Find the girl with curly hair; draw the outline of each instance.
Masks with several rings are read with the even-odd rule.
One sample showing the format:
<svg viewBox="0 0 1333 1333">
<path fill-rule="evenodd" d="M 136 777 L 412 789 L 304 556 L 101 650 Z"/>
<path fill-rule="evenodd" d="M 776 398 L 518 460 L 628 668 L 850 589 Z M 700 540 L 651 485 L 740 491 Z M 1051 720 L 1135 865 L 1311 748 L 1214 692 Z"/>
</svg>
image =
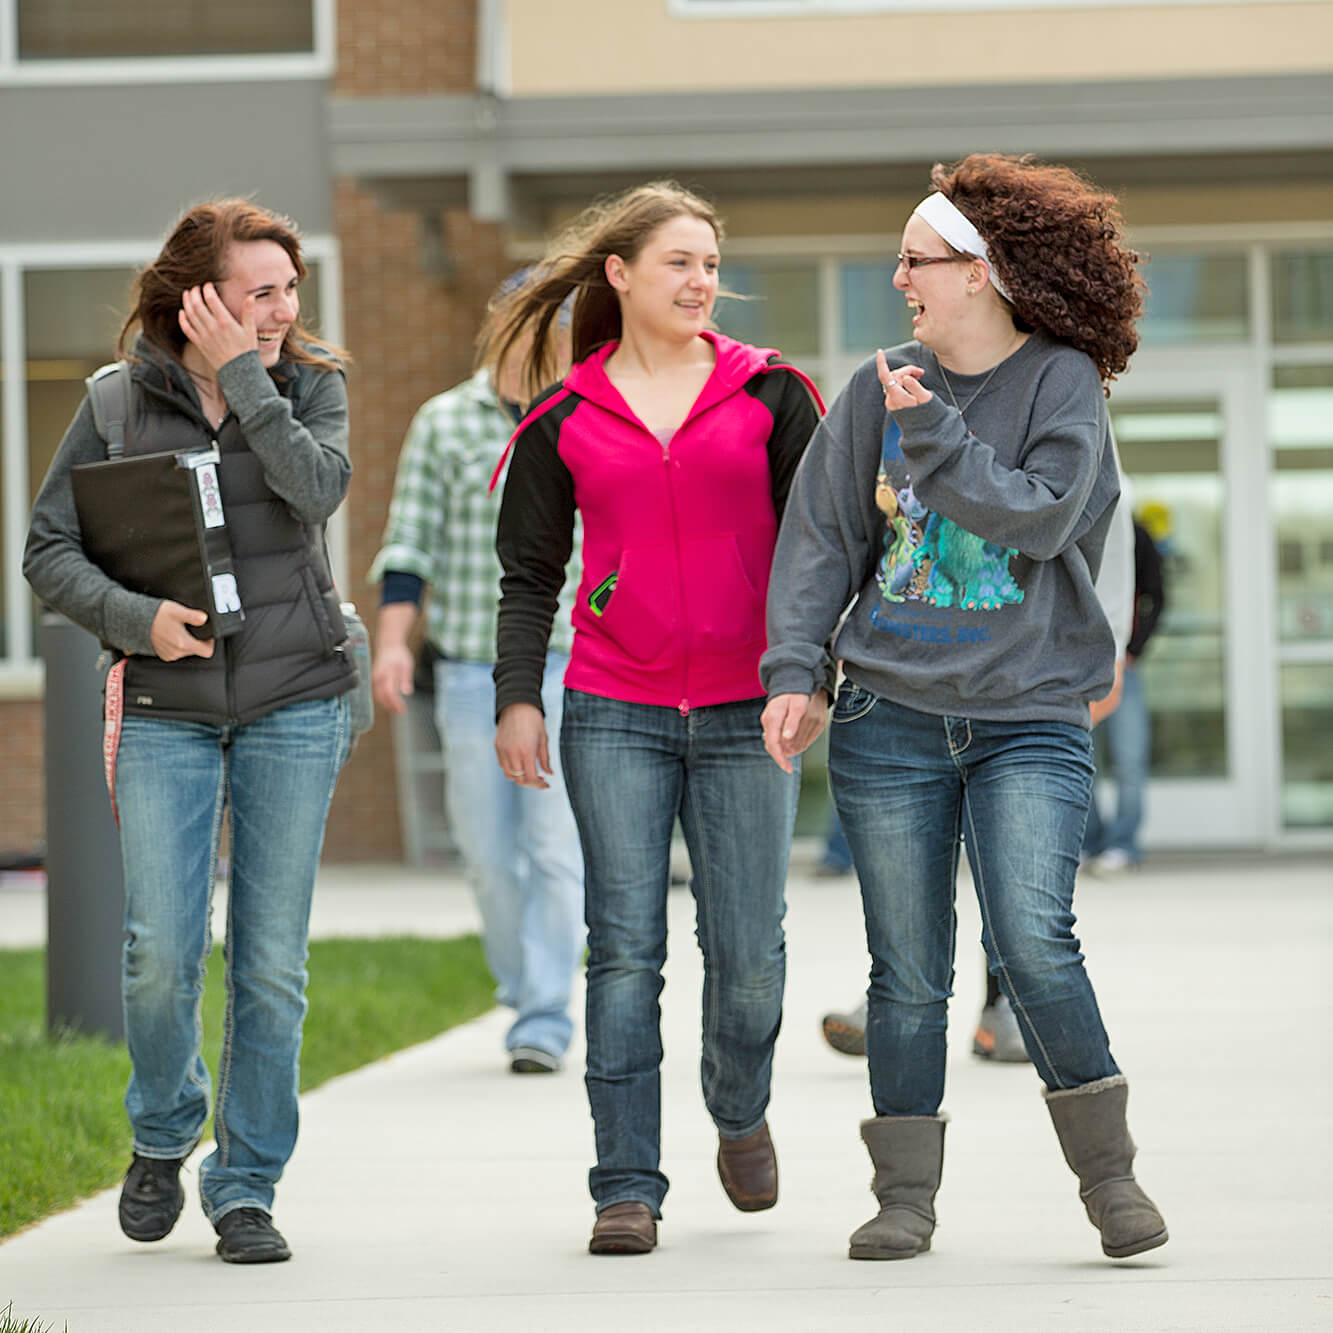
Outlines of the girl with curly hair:
<svg viewBox="0 0 1333 1333">
<path fill-rule="evenodd" d="M 1127 1084 L 1112 1055 L 1074 929 L 1073 890 L 1093 778 L 1088 707 L 1113 687 L 1114 635 L 1093 589 L 1120 490 L 1105 389 L 1133 353 L 1143 288 L 1136 254 L 1122 243 L 1116 202 L 1065 168 L 1014 157 L 977 155 L 931 172 L 934 189 L 906 221 L 894 284 L 912 307 L 915 338 L 862 364 L 819 426 L 794 481 L 777 548 L 768 601 L 769 647 L 763 659 L 765 745 L 781 769 L 808 743 L 804 721 L 827 668 L 825 644 L 852 602 L 832 648 L 846 675 L 830 717 L 829 769 L 836 804 L 859 874 L 871 960 L 866 1041 L 874 1116 L 860 1127 L 872 1160 L 879 1213 L 850 1237 L 851 1258 L 906 1259 L 930 1248 L 942 1159 L 947 1005 L 953 983 L 955 874 L 965 845 L 980 906 L 987 963 L 1015 1013 L 1061 1145 L 1106 1254 L 1119 1259 L 1165 1243 L 1166 1225 L 1131 1173 L 1135 1150 L 1126 1125 Z M 894 493 L 897 522 L 886 522 L 885 487 Z"/>
</svg>

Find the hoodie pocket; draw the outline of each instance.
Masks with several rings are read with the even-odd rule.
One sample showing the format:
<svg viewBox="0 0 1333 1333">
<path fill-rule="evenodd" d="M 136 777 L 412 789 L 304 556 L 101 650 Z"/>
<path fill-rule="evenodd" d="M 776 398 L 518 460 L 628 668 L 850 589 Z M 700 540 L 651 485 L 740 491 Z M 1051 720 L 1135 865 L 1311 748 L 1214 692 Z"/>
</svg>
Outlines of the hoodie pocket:
<svg viewBox="0 0 1333 1333">
<path fill-rule="evenodd" d="M 677 580 L 673 548 L 664 546 L 625 549 L 614 572 L 615 580 L 609 599 L 604 600 L 598 624 L 630 660 L 646 665 L 655 663 L 680 635 L 680 613 Z M 610 580 L 609 575 L 596 586 L 603 589 Z"/>
<path fill-rule="evenodd" d="M 727 535 L 695 539 L 683 547 L 682 560 L 685 582 L 685 609 L 691 650 L 700 654 L 717 655 L 751 650 L 765 639 L 765 588 L 758 587 L 747 570 L 735 536 Z"/>
<path fill-rule="evenodd" d="M 626 549 L 622 553 L 613 588 L 599 618 L 600 625 L 630 659 L 645 665 L 658 664 L 665 656 L 679 657 L 684 651 L 712 656 L 752 650 L 764 641 L 764 593 L 749 576 L 734 536 L 725 535 L 689 540 L 678 549 L 670 545 Z M 595 586 L 600 591 L 610 579 L 607 575 Z"/>
</svg>

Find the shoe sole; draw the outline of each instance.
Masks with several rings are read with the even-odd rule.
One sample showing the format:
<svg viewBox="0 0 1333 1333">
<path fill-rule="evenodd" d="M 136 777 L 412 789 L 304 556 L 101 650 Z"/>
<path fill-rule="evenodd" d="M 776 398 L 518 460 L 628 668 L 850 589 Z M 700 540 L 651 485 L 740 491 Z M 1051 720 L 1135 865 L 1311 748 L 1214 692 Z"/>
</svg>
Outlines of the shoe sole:
<svg viewBox="0 0 1333 1333">
<path fill-rule="evenodd" d="M 841 1053 L 851 1056 L 862 1056 L 866 1055 L 864 1036 L 864 1032 L 833 1020 L 825 1019 L 822 1026 L 823 1035 L 830 1046 Z"/>
<path fill-rule="evenodd" d="M 1145 1240 L 1134 1242 L 1128 1245 L 1112 1247 L 1107 1245 L 1103 1241 L 1103 1251 L 1110 1258 L 1126 1258 L 1164 1245 L 1169 1239 L 1168 1231 L 1164 1228 L 1161 1232 Z"/>
<path fill-rule="evenodd" d="M 226 1252 L 219 1243 L 217 1250 L 218 1255 L 224 1262 L 234 1264 L 256 1264 L 282 1262 L 291 1259 L 291 1253 L 289 1249 L 246 1252 Z"/>
<path fill-rule="evenodd" d="M 149 1231 L 133 1229 L 124 1219 L 120 1219 L 120 1228 L 125 1236 L 137 1242 L 144 1243 L 151 1243 L 164 1239 L 171 1233 L 179 1219 L 180 1213 L 178 1212 L 165 1229 Z"/>
<path fill-rule="evenodd" d="M 928 1238 L 920 1247 L 908 1250 L 892 1250 L 880 1247 L 861 1245 L 849 1245 L 849 1258 L 861 1260 L 893 1260 L 908 1259 L 931 1250 L 931 1243 Z"/>
<path fill-rule="evenodd" d="M 649 1239 L 633 1232 L 613 1232 L 592 1238 L 589 1243 L 589 1253 L 594 1254 L 639 1254 L 651 1252 L 656 1246 L 656 1238 Z"/>
</svg>

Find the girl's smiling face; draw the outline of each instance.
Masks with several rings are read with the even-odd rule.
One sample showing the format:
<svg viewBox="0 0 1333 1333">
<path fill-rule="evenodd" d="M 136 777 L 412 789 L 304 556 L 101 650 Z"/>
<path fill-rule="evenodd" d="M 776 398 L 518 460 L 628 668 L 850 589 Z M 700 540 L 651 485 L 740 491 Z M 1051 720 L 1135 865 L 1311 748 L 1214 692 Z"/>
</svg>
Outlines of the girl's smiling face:
<svg viewBox="0 0 1333 1333">
<path fill-rule="evenodd" d="M 696 336 L 710 322 L 719 284 L 719 258 L 717 238 L 710 223 L 687 213 L 668 220 L 649 235 L 636 257 L 628 263 L 613 255 L 607 262 L 608 279 L 619 294 L 623 320 L 628 324 L 666 336 Z"/>
<path fill-rule="evenodd" d="M 290 256 L 282 246 L 271 240 L 233 242 L 226 252 L 225 277 L 215 283 L 215 289 L 231 314 L 240 323 L 247 297 L 253 296 L 253 314 L 261 363 L 270 368 L 280 359 L 287 331 L 299 315 L 298 275 Z"/>
</svg>

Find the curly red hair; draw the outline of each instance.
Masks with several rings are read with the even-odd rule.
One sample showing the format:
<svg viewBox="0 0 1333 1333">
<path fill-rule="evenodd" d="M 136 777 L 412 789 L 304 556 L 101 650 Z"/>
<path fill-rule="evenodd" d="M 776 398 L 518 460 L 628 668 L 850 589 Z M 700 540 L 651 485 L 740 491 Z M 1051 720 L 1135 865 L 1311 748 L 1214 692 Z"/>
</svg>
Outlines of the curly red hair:
<svg viewBox="0 0 1333 1333">
<path fill-rule="evenodd" d="M 1045 331 L 1091 356 L 1105 385 L 1126 369 L 1138 343 L 1137 320 L 1141 316 L 1146 285 L 1137 268 L 1143 257 L 1122 242 L 1123 225 L 1117 200 L 1066 166 L 1040 163 L 1031 155 L 974 154 L 953 165 L 936 164 L 931 171 L 931 183 L 966 215 L 986 242 L 990 260 L 1008 292 L 1016 324 Z"/>
</svg>

